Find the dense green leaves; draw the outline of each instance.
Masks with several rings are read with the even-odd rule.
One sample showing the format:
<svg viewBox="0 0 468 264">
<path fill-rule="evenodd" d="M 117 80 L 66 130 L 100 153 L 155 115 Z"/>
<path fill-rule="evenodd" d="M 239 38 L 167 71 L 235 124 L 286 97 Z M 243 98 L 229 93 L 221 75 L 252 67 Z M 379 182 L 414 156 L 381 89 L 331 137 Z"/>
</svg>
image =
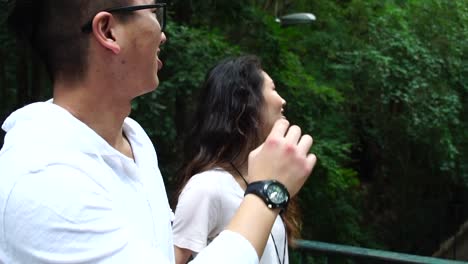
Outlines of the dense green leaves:
<svg viewBox="0 0 468 264">
<path fill-rule="evenodd" d="M 159 155 L 162 170 L 168 181 L 168 188 L 171 189 L 176 170 L 180 167 L 183 155 L 182 151 L 184 138 L 190 116 L 194 108 L 198 89 L 201 84 L 208 69 L 214 66 L 216 62 L 227 56 L 233 56 L 239 53 L 237 46 L 228 44 L 220 34 L 201 29 L 197 29 L 169 22 L 167 29 L 168 40 L 161 53 L 165 66 L 159 75 L 160 85 L 155 92 L 139 98 L 134 102 L 132 116 L 140 122 L 145 128 L 155 144 Z"/>
</svg>

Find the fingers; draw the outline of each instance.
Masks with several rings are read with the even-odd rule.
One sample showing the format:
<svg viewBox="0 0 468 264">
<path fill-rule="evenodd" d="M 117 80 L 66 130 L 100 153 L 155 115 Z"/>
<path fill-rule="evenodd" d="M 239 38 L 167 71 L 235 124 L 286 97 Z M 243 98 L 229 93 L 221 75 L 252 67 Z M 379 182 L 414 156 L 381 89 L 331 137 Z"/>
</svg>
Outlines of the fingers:
<svg viewBox="0 0 468 264">
<path fill-rule="evenodd" d="M 317 159 L 315 154 L 309 154 L 307 157 L 307 164 L 308 168 L 307 169 L 311 172 L 314 167 L 316 163 Z"/>
<path fill-rule="evenodd" d="M 311 136 L 309 135 L 303 135 L 300 140 L 298 144 L 298 152 L 301 156 L 302 155 L 306 156 L 310 149 L 313 143 L 313 140 Z"/>
<path fill-rule="evenodd" d="M 280 138 L 284 137 L 285 134 L 288 129 L 289 125 L 289 122 L 285 119 L 280 119 L 275 122 L 271 131 L 268 137 L 269 138 L 282 137 Z"/>
<path fill-rule="evenodd" d="M 248 175 L 255 181 L 270 179 L 274 179 L 284 184 L 292 196 L 296 194 L 304 184 L 316 164 L 317 159 L 314 154 L 308 154 L 313 143 L 313 138 L 309 135 L 302 135 L 300 127 L 294 125 L 290 127 L 287 120 L 282 119 L 276 121 L 269 135 L 264 143 L 250 153 L 249 158 Z"/>
<path fill-rule="evenodd" d="M 313 141 L 312 137 L 308 135 L 301 136 L 302 131 L 300 127 L 296 125 L 289 126 L 289 122 L 285 119 L 281 119 L 276 121 L 268 137 L 272 139 L 284 138 L 286 142 L 290 144 L 290 146 L 297 146 L 298 154 L 306 156 L 310 149 L 312 145 Z M 254 155 L 259 151 L 262 146 L 261 146 L 253 151 L 252 151 Z"/>
<path fill-rule="evenodd" d="M 290 127 L 289 128 L 285 137 L 286 141 L 287 142 L 295 145 L 298 143 L 299 139 L 301 136 L 301 130 L 298 126 L 294 125 Z"/>
</svg>

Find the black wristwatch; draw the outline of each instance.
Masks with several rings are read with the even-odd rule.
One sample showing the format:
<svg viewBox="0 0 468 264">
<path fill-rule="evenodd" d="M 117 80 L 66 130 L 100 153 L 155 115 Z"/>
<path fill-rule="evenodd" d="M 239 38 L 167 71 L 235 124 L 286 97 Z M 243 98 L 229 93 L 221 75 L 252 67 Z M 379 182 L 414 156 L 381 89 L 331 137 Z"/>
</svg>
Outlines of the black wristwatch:
<svg viewBox="0 0 468 264">
<path fill-rule="evenodd" d="M 279 182 L 275 180 L 266 180 L 264 181 L 259 181 L 248 184 L 245 194 L 246 195 L 251 193 L 256 195 L 262 199 L 270 209 L 280 208 L 282 211 L 287 208 L 288 203 L 290 198 L 289 193 L 287 189 L 284 185 Z"/>
</svg>

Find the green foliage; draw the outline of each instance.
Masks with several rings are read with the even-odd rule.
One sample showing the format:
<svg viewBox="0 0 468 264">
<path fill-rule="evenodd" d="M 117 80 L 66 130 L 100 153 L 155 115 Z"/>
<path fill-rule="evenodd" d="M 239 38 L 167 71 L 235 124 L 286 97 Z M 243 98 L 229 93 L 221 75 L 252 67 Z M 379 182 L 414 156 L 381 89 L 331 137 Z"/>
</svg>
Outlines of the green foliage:
<svg viewBox="0 0 468 264">
<path fill-rule="evenodd" d="M 350 162 L 349 154 L 352 144 L 348 134 L 344 132 L 349 130 L 345 115 L 340 111 L 344 109 L 345 100 L 342 93 L 332 86 L 317 83 L 311 71 L 308 71 L 300 57 L 298 51 L 307 52 L 307 48 L 302 45 L 296 45 L 296 39 L 299 43 L 304 37 L 299 28 L 280 28 L 271 15 L 254 5 L 237 6 L 229 11 L 224 13 L 218 9 L 213 13 L 205 8 L 208 3 L 196 3 L 191 6 L 193 13 L 191 17 L 191 23 L 204 27 L 203 23 L 212 25 L 211 29 L 215 32 L 222 32 L 228 42 L 235 43 L 245 53 L 251 53 L 256 54 L 262 58 L 265 70 L 273 79 L 279 92 L 287 100 L 286 115 L 293 123 L 299 124 L 306 132 L 313 134 L 318 139 L 315 144 L 314 151 L 319 156 L 320 162 L 316 172 L 305 188 L 301 195 L 301 202 L 305 210 L 303 214 L 304 224 L 304 237 L 346 243 L 363 243 L 368 239 L 367 232 L 360 227 L 360 207 L 358 187 L 359 183 L 356 171 L 349 166 Z M 187 40 L 178 47 L 174 40 L 168 47 L 174 44 L 179 52 L 186 47 Z M 190 94 L 191 86 L 184 85 L 184 91 Z M 180 76 L 181 69 L 177 69 L 174 76 Z M 181 86 L 177 83 L 171 90 Z M 221 13 L 230 19 L 221 18 Z M 242 23 L 232 23 L 232 21 L 242 21 Z M 321 212 L 319 217 L 313 212 Z"/>
<path fill-rule="evenodd" d="M 330 67 L 318 65 L 320 70 L 328 75 L 338 76 L 337 85 L 348 100 L 346 106 L 348 118 L 354 125 L 354 133 L 358 140 L 353 147 L 361 162 L 359 174 L 371 183 L 365 193 L 368 211 L 367 221 L 373 224 L 379 231 L 377 237 L 386 244 L 400 250 L 428 254 L 438 246 L 441 234 L 434 234 L 433 229 L 443 230 L 444 221 L 449 221 L 444 212 L 450 203 L 453 185 L 459 185 L 466 172 L 457 168 L 457 164 L 467 164 L 462 149 L 466 152 L 466 141 L 458 145 L 460 133 L 465 134 L 466 123 L 460 122 L 467 105 L 462 103 L 467 85 L 463 80 L 463 46 L 466 50 L 466 5 L 458 1 L 415 1 L 395 4 L 389 1 L 384 5 L 374 2 L 353 1 L 342 13 L 338 12 L 339 20 L 354 22 L 356 26 L 346 27 L 348 31 L 338 30 L 337 36 L 350 45 L 346 47 L 335 45 L 323 49 L 319 54 L 326 54 Z M 415 243 L 406 239 L 408 237 L 433 237 L 426 243 Z M 442 216 L 428 220 L 427 215 L 435 212 Z M 335 29 L 333 22 L 322 25 L 327 29 Z M 320 33 L 331 37 L 336 34 Z M 362 164 L 366 160 L 374 165 Z"/>
<path fill-rule="evenodd" d="M 159 74 L 160 84 L 156 91 L 152 93 L 139 98 L 134 101 L 132 115 L 145 128 L 155 145 L 159 155 L 161 168 L 167 180 L 168 188 L 172 188 L 176 170 L 181 166 L 183 154 L 183 141 L 190 116 L 196 104 L 198 89 L 201 84 L 208 69 L 214 66 L 216 62 L 227 56 L 233 56 L 240 53 L 237 47 L 226 42 L 222 35 L 201 29 L 197 29 L 170 22 L 167 28 L 168 42 L 163 46 L 161 54 L 164 67 Z"/>
</svg>

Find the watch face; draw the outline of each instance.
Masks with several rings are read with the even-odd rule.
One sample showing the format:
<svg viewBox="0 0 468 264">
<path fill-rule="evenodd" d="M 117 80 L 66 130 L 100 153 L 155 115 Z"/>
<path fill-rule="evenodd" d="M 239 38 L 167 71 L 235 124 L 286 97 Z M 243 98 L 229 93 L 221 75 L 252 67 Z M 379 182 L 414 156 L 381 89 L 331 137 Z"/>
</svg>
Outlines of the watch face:
<svg viewBox="0 0 468 264">
<path fill-rule="evenodd" d="M 270 184 L 266 190 L 266 194 L 271 202 L 276 203 L 274 204 L 279 204 L 284 202 L 288 200 L 287 194 L 282 187 L 278 185 L 273 183 L 274 184 Z"/>
</svg>

